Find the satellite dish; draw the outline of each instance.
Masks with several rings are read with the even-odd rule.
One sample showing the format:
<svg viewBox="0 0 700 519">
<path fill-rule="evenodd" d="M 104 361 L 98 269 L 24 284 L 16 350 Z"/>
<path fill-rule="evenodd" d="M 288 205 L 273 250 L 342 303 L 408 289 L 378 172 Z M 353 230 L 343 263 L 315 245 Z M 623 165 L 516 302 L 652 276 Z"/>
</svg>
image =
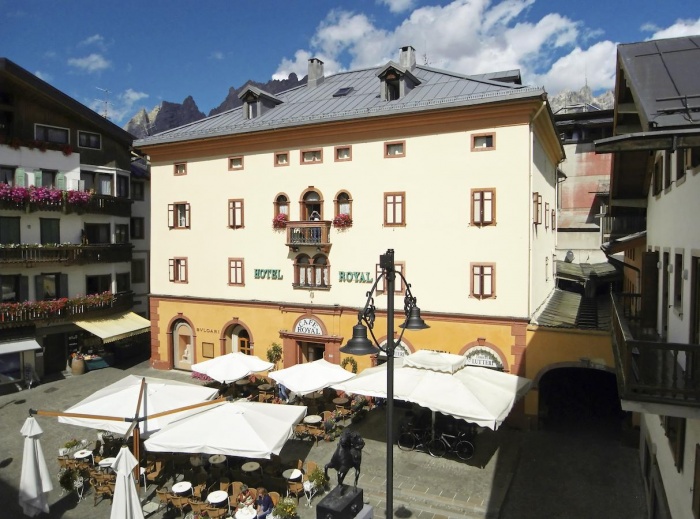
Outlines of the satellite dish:
<svg viewBox="0 0 700 519">
<path fill-rule="evenodd" d="M 570 250 L 568 251 L 567 252 L 565 258 L 565 262 L 569 263 L 573 262 L 574 258 L 574 253 Z"/>
</svg>

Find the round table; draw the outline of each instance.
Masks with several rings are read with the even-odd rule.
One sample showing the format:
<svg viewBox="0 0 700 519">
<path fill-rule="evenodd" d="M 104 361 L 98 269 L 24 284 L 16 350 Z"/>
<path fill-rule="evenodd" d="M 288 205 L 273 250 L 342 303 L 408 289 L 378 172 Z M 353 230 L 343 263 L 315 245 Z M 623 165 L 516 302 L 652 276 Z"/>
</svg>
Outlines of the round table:
<svg viewBox="0 0 700 519">
<path fill-rule="evenodd" d="M 216 454 L 211 456 L 208 458 L 209 463 L 213 465 L 218 465 L 222 464 L 226 462 L 226 456 L 220 454 Z"/>
<path fill-rule="evenodd" d="M 260 391 L 267 392 L 272 390 L 273 389 L 272 385 L 265 383 L 260 385 L 259 384 L 258 388 Z"/>
<path fill-rule="evenodd" d="M 172 488 L 172 492 L 176 494 L 184 494 L 192 491 L 192 486 L 191 482 L 186 481 L 183 481 L 173 484 Z"/>
<path fill-rule="evenodd" d="M 312 392 L 314 393 L 309 393 L 303 396 L 303 398 L 314 400 L 319 399 L 323 397 L 323 393 L 321 392 Z"/>
<path fill-rule="evenodd" d="M 241 387 L 245 386 L 249 384 L 249 382 L 247 378 L 243 378 L 245 379 L 240 379 L 236 381 L 235 380 L 235 385 Z"/>
<path fill-rule="evenodd" d="M 235 519 L 254 519 L 257 515 L 257 510 L 253 507 L 247 506 L 237 510 L 234 515 Z"/>
<path fill-rule="evenodd" d="M 189 461 L 190 459 L 190 464 L 194 467 L 198 467 L 202 465 L 203 464 L 202 459 L 200 455 L 192 455 L 194 456 L 190 456 Z"/>
<path fill-rule="evenodd" d="M 303 474 L 301 470 L 294 468 L 296 469 L 289 469 L 285 470 L 282 474 L 284 478 L 291 481 L 300 479 L 301 478 Z"/>
<path fill-rule="evenodd" d="M 335 405 L 344 406 L 348 404 L 349 403 L 349 399 L 345 397 L 337 397 L 339 398 L 334 398 L 332 401 Z"/>
<path fill-rule="evenodd" d="M 303 422 L 307 424 L 317 424 L 321 423 L 323 419 L 322 416 L 313 414 L 312 415 L 308 415 L 304 417 Z"/>
<path fill-rule="evenodd" d="M 83 449 L 75 452 L 73 456 L 76 459 L 83 459 L 89 457 L 93 457 L 93 464 L 94 462 L 93 451 L 87 449 Z"/>
<path fill-rule="evenodd" d="M 221 490 L 210 492 L 207 496 L 206 501 L 214 505 L 220 504 L 228 499 L 228 492 Z"/>
<path fill-rule="evenodd" d="M 253 461 L 252 461 L 244 463 L 241 467 L 242 471 L 247 473 L 254 472 L 258 470 L 260 470 L 261 466 L 260 463 Z"/>
<path fill-rule="evenodd" d="M 107 457 L 109 458 L 104 458 L 98 462 L 98 466 L 103 469 L 111 468 L 116 459 L 115 457 Z"/>
</svg>

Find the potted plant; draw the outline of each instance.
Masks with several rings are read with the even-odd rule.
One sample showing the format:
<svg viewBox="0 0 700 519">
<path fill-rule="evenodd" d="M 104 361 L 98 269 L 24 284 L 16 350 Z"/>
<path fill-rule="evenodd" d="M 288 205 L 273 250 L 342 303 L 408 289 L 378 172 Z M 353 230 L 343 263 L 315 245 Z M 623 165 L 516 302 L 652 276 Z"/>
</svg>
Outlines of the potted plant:
<svg viewBox="0 0 700 519">
<path fill-rule="evenodd" d="M 346 228 L 351 227 L 353 222 L 351 216 L 345 213 L 339 213 L 333 220 L 333 226 L 337 228 Z"/>
<path fill-rule="evenodd" d="M 267 357 L 268 361 L 274 364 L 276 369 L 278 363 L 282 358 L 283 351 L 281 346 L 277 343 L 273 342 L 270 347 L 267 351 Z"/>
<path fill-rule="evenodd" d="M 274 217 L 272 222 L 274 230 L 275 229 L 284 229 L 286 226 L 288 221 L 288 217 L 287 215 L 283 213 L 279 213 Z"/>
<path fill-rule="evenodd" d="M 325 475 L 324 471 L 320 467 L 316 467 L 308 476 L 308 480 L 319 489 L 325 489 L 329 483 L 329 479 Z"/>
<path fill-rule="evenodd" d="M 274 507 L 270 515 L 270 519 L 298 519 L 297 510 L 297 505 L 294 499 L 290 497 L 285 497 L 278 502 L 277 506 Z"/>
</svg>

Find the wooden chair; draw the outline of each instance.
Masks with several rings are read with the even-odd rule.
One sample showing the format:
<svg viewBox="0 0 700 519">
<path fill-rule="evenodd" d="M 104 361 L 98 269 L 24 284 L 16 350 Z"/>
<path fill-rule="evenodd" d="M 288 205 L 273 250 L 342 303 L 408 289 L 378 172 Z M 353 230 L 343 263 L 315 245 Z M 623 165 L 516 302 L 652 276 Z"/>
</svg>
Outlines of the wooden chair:
<svg viewBox="0 0 700 519">
<path fill-rule="evenodd" d="M 350 418 L 352 417 L 352 413 L 351 409 L 338 405 L 336 405 L 336 411 L 342 420 L 345 421 L 346 418 Z"/>
<path fill-rule="evenodd" d="M 298 505 L 300 495 L 304 495 L 303 483 L 297 482 L 288 481 L 287 486 L 287 496 L 295 495 L 297 501 Z"/>
<path fill-rule="evenodd" d="M 268 494 L 272 500 L 273 506 L 274 508 L 278 504 L 280 499 L 280 495 L 279 493 L 275 491 L 270 491 L 272 492 L 268 492 Z"/>
<path fill-rule="evenodd" d="M 167 510 L 171 504 L 171 499 L 174 495 L 167 490 L 167 488 L 156 488 L 156 497 L 157 495 L 159 505 L 158 510 L 163 506 L 165 506 Z"/>
<path fill-rule="evenodd" d="M 203 512 L 205 512 L 209 508 L 209 504 L 200 500 L 196 499 L 189 498 L 188 503 L 192 512 L 201 516 Z"/>
<path fill-rule="evenodd" d="M 241 492 L 241 488 L 243 484 L 243 482 L 239 481 L 233 481 L 231 484 L 231 496 L 233 496 L 235 500 Z"/>
<path fill-rule="evenodd" d="M 308 426 L 304 424 L 300 423 L 294 426 L 294 432 L 295 436 L 299 439 L 304 439 L 308 437 L 309 437 Z"/>
<path fill-rule="evenodd" d="M 199 500 L 203 500 L 203 495 L 204 491 L 206 488 L 206 482 L 205 482 L 193 485 L 192 489 L 192 493 L 193 497 Z"/>
<path fill-rule="evenodd" d="M 251 487 L 250 486 L 249 491 L 255 501 L 257 499 L 257 495 L 258 493 L 257 488 Z"/>
<path fill-rule="evenodd" d="M 313 425 L 308 425 L 307 430 L 309 435 L 315 442 L 317 445 L 319 440 L 323 439 L 325 435 L 325 431 L 321 427 Z"/>
<path fill-rule="evenodd" d="M 162 477 L 164 469 L 164 463 L 160 460 L 156 460 L 151 467 L 147 467 L 146 478 L 148 482 L 155 482 Z"/>
<path fill-rule="evenodd" d="M 184 509 L 189 506 L 189 498 L 185 496 L 179 496 L 173 495 L 170 500 L 172 505 L 180 511 L 180 515 L 184 515 Z"/>
<path fill-rule="evenodd" d="M 326 410 L 322 412 L 322 416 L 323 422 L 331 421 L 333 418 L 332 419 L 333 413 L 330 411 Z"/>
<path fill-rule="evenodd" d="M 312 473 L 318 466 L 316 462 L 310 460 L 306 462 L 306 475 L 308 475 Z"/>
<path fill-rule="evenodd" d="M 228 500 L 228 509 L 229 515 L 233 517 L 237 508 L 237 494 L 235 495 L 229 495 Z"/>
<path fill-rule="evenodd" d="M 220 518 L 225 516 L 228 512 L 227 508 L 221 508 L 208 506 L 205 509 L 208 518 Z"/>
<path fill-rule="evenodd" d="M 219 486 L 221 491 L 226 491 L 228 494 L 230 489 L 231 484 L 230 480 L 227 478 L 221 478 L 219 481 Z"/>
<path fill-rule="evenodd" d="M 110 482 L 99 482 L 94 479 L 90 481 L 93 486 L 94 494 L 94 506 L 96 506 L 98 501 L 98 497 L 101 497 L 103 501 L 107 496 L 111 501 L 113 498 L 114 488 L 114 484 Z"/>
</svg>

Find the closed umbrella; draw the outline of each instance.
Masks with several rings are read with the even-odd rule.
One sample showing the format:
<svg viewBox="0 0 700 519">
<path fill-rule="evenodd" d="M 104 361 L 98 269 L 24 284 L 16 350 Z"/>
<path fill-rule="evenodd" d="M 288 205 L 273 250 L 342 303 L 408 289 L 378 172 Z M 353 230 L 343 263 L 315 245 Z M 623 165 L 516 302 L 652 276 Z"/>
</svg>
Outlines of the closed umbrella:
<svg viewBox="0 0 700 519">
<path fill-rule="evenodd" d="M 122 446 L 112 466 L 116 474 L 116 481 L 111 510 L 110 519 L 144 519 L 143 512 L 137 490 L 132 475 L 134 468 L 138 466 L 138 462 L 134 456 L 126 446 Z"/>
<path fill-rule="evenodd" d="M 40 437 L 43 431 L 34 417 L 30 416 L 26 420 L 20 432 L 25 437 L 24 450 L 19 489 L 19 502 L 26 516 L 33 517 L 42 512 L 49 513 L 48 494 L 53 488 L 51 477 L 47 467 L 40 441 Z"/>
<path fill-rule="evenodd" d="M 198 363 L 192 365 L 192 371 L 201 373 L 221 383 L 230 383 L 249 376 L 254 373 L 271 370 L 275 364 L 263 360 L 254 355 L 248 355 L 238 352 L 234 352 Z"/>
</svg>

